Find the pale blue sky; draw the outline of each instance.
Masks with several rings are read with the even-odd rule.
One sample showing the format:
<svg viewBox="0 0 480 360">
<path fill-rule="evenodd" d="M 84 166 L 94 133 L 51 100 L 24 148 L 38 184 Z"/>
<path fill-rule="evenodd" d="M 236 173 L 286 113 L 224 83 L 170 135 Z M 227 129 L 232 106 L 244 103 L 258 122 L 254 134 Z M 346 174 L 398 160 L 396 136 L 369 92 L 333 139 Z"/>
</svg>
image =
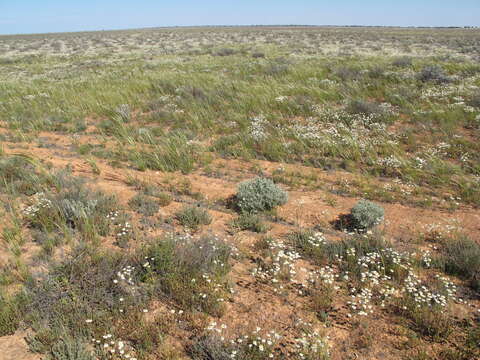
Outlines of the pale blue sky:
<svg viewBox="0 0 480 360">
<path fill-rule="evenodd" d="M 463 26 L 467 25 L 480 26 L 480 0 L 279 0 L 170 0 L 75 0 L 0 0 L 0 34 L 31 33 L 130 28 L 164 26 L 210 25 L 289 24 L 331 25 L 384 25 L 407 26 Z"/>
</svg>

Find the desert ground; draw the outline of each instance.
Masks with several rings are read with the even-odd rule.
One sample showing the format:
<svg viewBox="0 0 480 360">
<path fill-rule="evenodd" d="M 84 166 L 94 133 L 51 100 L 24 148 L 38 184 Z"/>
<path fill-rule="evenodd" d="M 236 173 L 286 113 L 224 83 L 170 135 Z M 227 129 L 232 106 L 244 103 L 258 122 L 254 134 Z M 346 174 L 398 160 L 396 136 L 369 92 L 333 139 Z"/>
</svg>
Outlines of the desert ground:
<svg viewBox="0 0 480 360">
<path fill-rule="evenodd" d="M 167 28 L 73 33 L 0 36 L 0 312 L 0 358 L 6 360 L 300 359 L 337 360 L 357 359 L 466 360 L 480 357 L 480 29 L 420 29 L 341 27 L 256 27 Z"/>
</svg>

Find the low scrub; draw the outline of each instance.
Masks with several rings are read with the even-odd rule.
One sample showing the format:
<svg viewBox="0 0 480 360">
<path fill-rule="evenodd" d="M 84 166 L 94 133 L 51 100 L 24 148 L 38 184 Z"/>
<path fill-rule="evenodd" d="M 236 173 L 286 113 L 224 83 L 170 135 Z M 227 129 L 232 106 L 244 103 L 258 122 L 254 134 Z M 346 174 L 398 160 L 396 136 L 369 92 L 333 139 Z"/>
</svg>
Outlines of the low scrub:
<svg viewBox="0 0 480 360">
<path fill-rule="evenodd" d="M 440 262 L 443 266 L 446 273 L 453 275 L 456 275 L 468 281 L 472 288 L 478 291 L 480 290 L 480 245 L 474 241 L 464 236 L 460 236 L 445 241 L 444 246 L 443 255 Z"/>
<path fill-rule="evenodd" d="M 268 227 L 262 220 L 258 215 L 254 214 L 246 213 L 242 214 L 231 222 L 231 227 L 233 230 L 240 231 L 248 230 L 254 232 L 261 233 L 265 233 L 268 229 Z"/>
<path fill-rule="evenodd" d="M 383 220 L 384 216 L 384 209 L 380 206 L 370 201 L 366 200 L 360 200 L 351 210 L 350 215 L 353 227 L 360 230 L 367 230 L 372 228 L 377 225 Z"/>
<path fill-rule="evenodd" d="M 180 223 L 182 225 L 186 227 L 191 230 L 196 230 L 202 225 L 207 225 L 211 223 L 212 219 L 211 215 L 205 209 L 195 206 L 185 206 L 179 211 L 175 214 L 176 218 Z"/>
<path fill-rule="evenodd" d="M 147 216 L 151 216 L 155 215 L 158 211 L 160 206 L 160 202 L 156 199 L 145 195 L 140 193 L 134 196 L 129 202 L 130 207 L 141 214 Z"/>
<path fill-rule="evenodd" d="M 253 213 L 271 210 L 276 207 L 285 204 L 288 199 L 288 194 L 276 185 L 272 180 L 265 178 L 257 178 L 240 183 L 236 196 L 238 208 L 243 212 Z"/>
<path fill-rule="evenodd" d="M 228 295 L 228 285 L 225 277 L 229 271 L 229 260 L 231 253 L 231 248 L 224 242 L 214 237 L 204 237 L 198 240 L 188 236 L 175 236 L 171 235 L 149 246 L 145 251 L 145 258 L 149 260 L 142 277 L 142 281 L 153 285 L 156 292 L 172 300 L 185 310 L 196 310 L 203 311 L 212 315 L 220 315 L 223 310 L 223 303 Z"/>
</svg>

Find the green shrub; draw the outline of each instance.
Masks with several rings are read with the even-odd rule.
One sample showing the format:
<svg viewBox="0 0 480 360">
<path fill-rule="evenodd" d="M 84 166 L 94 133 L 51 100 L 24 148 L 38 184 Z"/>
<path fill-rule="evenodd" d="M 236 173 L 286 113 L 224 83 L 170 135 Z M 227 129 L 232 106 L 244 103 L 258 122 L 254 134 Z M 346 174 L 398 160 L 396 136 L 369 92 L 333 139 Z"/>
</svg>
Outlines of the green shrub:
<svg viewBox="0 0 480 360">
<path fill-rule="evenodd" d="M 45 359 L 47 360 L 94 360 L 95 358 L 84 343 L 78 339 L 64 338 L 59 341 L 53 345 L 51 355 Z"/>
<path fill-rule="evenodd" d="M 353 100 L 349 103 L 347 107 L 347 111 L 352 114 L 358 114 L 378 116 L 383 114 L 384 112 L 380 105 L 374 102 L 372 102 L 356 99 L 358 100 Z"/>
<path fill-rule="evenodd" d="M 353 227 L 360 230 L 366 230 L 371 228 L 379 224 L 383 220 L 384 214 L 384 209 L 380 206 L 374 203 L 367 200 L 360 200 L 351 210 L 351 218 Z"/>
<path fill-rule="evenodd" d="M 10 156 L 8 157 L 0 158 L 0 190 L 4 191 L 8 191 L 14 194 L 18 193 L 28 195 L 32 195 L 41 190 L 42 186 L 49 183 L 50 177 L 44 172 L 39 171 L 34 161 L 27 157 L 19 156 Z"/>
<path fill-rule="evenodd" d="M 22 320 L 22 315 L 25 305 L 27 301 L 27 297 L 23 294 L 20 294 L 13 297 L 9 298 L 4 297 L 0 295 L 0 336 L 12 335 L 16 331 Z"/>
<path fill-rule="evenodd" d="M 358 68 L 342 66 L 335 70 L 334 73 L 337 77 L 339 77 L 342 81 L 357 80 L 361 77 L 361 72 Z"/>
<path fill-rule="evenodd" d="M 193 343 L 187 347 L 187 352 L 191 357 L 192 359 L 205 360 L 226 360 L 231 359 L 231 349 L 223 342 L 218 337 L 214 336 L 203 336 L 193 339 Z"/>
<path fill-rule="evenodd" d="M 267 360 L 273 357 L 273 353 L 274 344 L 271 340 L 267 342 L 266 340 L 260 338 L 257 334 L 245 335 L 238 341 L 227 341 L 223 338 L 217 335 L 206 335 L 195 337 L 190 345 L 186 349 L 188 354 L 192 359 L 201 360 L 226 360 L 234 358 L 240 360 Z M 321 357 L 316 354 L 315 359 L 326 360 L 327 358 Z M 309 357 L 307 358 L 302 356 L 302 358 L 313 359 Z"/>
<path fill-rule="evenodd" d="M 162 193 L 158 193 L 156 196 L 159 202 L 159 205 L 163 207 L 163 206 L 167 206 L 171 203 L 172 199 L 172 197 L 169 193 L 165 192 L 160 192 Z"/>
<path fill-rule="evenodd" d="M 219 315 L 223 308 L 223 300 L 227 296 L 227 282 L 225 278 L 229 271 L 229 260 L 232 249 L 226 243 L 214 237 L 203 237 L 197 240 L 189 236 L 176 236 L 172 235 L 155 242 L 145 249 L 145 257 L 150 259 L 150 265 L 145 270 L 142 281 L 153 285 L 156 291 L 177 303 L 182 309 L 199 310 L 214 315 Z"/>
<path fill-rule="evenodd" d="M 53 179 L 55 185 L 55 189 L 42 193 L 38 193 L 35 199 L 36 203 L 31 206 L 25 214 L 30 226 L 48 232 L 68 228 L 76 230 L 86 238 L 92 238 L 98 234 L 103 236 L 107 234 L 109 229 L 109 220 L 107 216 L 110 212 L 114 210 L 116 205 L 114 196 L 107 195 L 99 191 L 93 191 L 85 186 L 84 181 L 79 178 L 73 177 L 67 172 L 61 172 L 54 174 Z"/>
<path fill-rule="evenodd" d="M 420 306 L 415 302 L 413 302 L 409 296 L 405 296 L 398 300 L 399 302 L 399 307 L 401 307 L 401 314 L 410 320 L 409 325 L 413 330 L 426 337 L 430 337 L 435 341 L 445 341 L 453 331 L 453 321 L 449 315 L 442 307 L 425 305 Z"/>
<path fill-rule="evenodd" d="M 136 195 L 129 201 L 129 205 L 138 212 L 146 216 L 153 216 L 158 212 L 160 205 L 158 200 L 140 193 Z"/>
<path fill-rule="evenodd" d="M 210 215 L 205 209 L 195 206 L 185 206 L 179 211 L 175 215 L 178 221 L 184 226 L 192 230 L 196 230 L 202 225 L 207 225 L 211 223 L 212 219 Z"/>
<path fill-rule="evenodd" d="M 167 137 L 162 137 L 160 142 L 151 148 L 151 150 L 132 151 L 128 154 L 128 158 L 135 167 L 140 170 L 150 169 L 168 172 L 180 171 L 185 174 L 194 170 L 196 164 L 201 160 L 203 149 L 198 145 L 192 144 L 186 136 L 182 134 L 175 134 Z"/>
<path fill-rule="evenodd" d="M 446 241 L 444 245 L 444 257 L 443 255 L 444 270 L 449 274 L 460 276 L 468 281 L 473 289 L 480 290 L 480 246 L 474 241 L 466 237 L 458 237 Z"/>
<path fill-rule="evenodd" d="M 217 50 L 211 55 L 218 56 L 222 56 L 220 57 L 226 56 L 230 56 L 235 54 L 236 53 L 235 49 L 229 48 L 221 48 Z"/>
<path fill-rule="evenodd" d="M 289 240 L 296 249 L 305 257 L 314 261 L 318 264 L 321 264 L 325 259 L 327 247 L 327 243 L 325 237 L 320 233 L 316 233 L 311 230 L 300 230 L 289 234 L 287 236 Z"/>
<path fill-rule="evenodd" d="M 394 59 L 392 62 L 392 65 L 396 67 L 408 67 L 412 66 L 412 58 L 410 57 L 405 56 Z"/>
<path fill-rule="evenodd" d="M 470 106 L 477 107 L 475 108 L 480 108 L 480 91 L 477 90 L 474 94 L 472 94 L 470 98 L 467 100 L 467 104 Z"/>
<path fill-rule="evenodd" d="M 288 194 L 276 185 L 272 180 L 264 178 L 257 178 L 246 181 L 239 184 L 236 197 L 238 206 L 241 211 L 253 213 L 269 210 L 286 203 L 288 199 Z"/>
<path fill-rule="evenodd" d="M 437 65 L 433 65 L 429 66 L 425 66 L 417 75 L 416 78 L 422 82 L 434 82 L 439 84 L 444 83 L 448 83 L 450 80 L 448 76 L 446 75 L 441 67 Z"/>
<path fill-rule="evenodd" d="M 145 195 L 151 196 L 157 198 L 159 206 L 166 206 L 170 204 L 172 200 L 172 196 L 168 192 L 162 191 L 157 187 L 152 185 L 146 185 L 142 190 Z"/>
<path fill-rule="evenodd" d="M 59 263 L 53 264 L 50 270 L 41 280 L 31 281 L 26 285 L 26 294 L 30 300 L 26 309 L 26 323 L 35 330 L 35 334 L 29 338 L 29 343 L 32 350 L 53 355 L 56 350 L 61 352 L 63 345 L 58 343 L 63 339 L 90 339 L 98 333 L 104 333 L 113 327 L 115 318 L 121 308 L 134 308 L 129 305 L 134 305 L 138 307 L 144 306 L 146 296 L 140 287 L 132 290 L 132 286 L 126 286 L 125 282 L 120 281 L 118 274 L 125 266 L 127 259 L 121 254 L 101 252 L 93 248 L 82 246 L 74 249 L 71 256 Z M 86 319 L 91 319 L 93 323 L 87 323 Z"/>
<path fill-rule="evenodd" d="M 268 230 L 268 226 L 263 223 L 261 218 L 257 215 L 248 213 L 242 213 L 238 218 L 234 219 L 231 223 L 231 227 L 235 230 L 239 231 L 248 230 L 254 232 L 260 233 L 264 233 Z"/>
</svg>

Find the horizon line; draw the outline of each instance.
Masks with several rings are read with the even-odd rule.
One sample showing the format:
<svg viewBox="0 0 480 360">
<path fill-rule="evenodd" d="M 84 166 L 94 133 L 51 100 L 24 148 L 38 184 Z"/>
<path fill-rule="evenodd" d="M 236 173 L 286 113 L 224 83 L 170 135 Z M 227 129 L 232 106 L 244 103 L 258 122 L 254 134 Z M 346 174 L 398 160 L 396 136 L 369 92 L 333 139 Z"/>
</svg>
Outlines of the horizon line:
<svg viewBox="0 0 480 360">
<path fill-rule="evenodd" d="M 271 24 L 267 25 L 263 24 L 235 25 L 229 25 L 225 24 L 219 25 L 213 25 L 181 25 L 159 26 L 134 27 L 132 28 L 113 28 L 105 29 L 83 30 L 60 31 L 32 33 L 0 33 L 0 36 L 36 35 L 70 34 L 93 32 L 108 32 L 123 31 L 146 30 L 165 29 L 188 28 L 212 28 L 245 27 L 243 28 L 252 27 L 263 27 L 267 28 L 278 27 L 311 27 L 326 28 L 330 27 L 345 28 L 353 27 L 362 28 L 388 28 L 411 29 L 479 29 L 480 26 L 472 25 L 452 25 L 438 26 L 416 25 L 407 26 L 397 25 L 355 25 L 357 24 L 329 25 L 325 24 L 323 25 L 301 24 Z"/>
</svg>

